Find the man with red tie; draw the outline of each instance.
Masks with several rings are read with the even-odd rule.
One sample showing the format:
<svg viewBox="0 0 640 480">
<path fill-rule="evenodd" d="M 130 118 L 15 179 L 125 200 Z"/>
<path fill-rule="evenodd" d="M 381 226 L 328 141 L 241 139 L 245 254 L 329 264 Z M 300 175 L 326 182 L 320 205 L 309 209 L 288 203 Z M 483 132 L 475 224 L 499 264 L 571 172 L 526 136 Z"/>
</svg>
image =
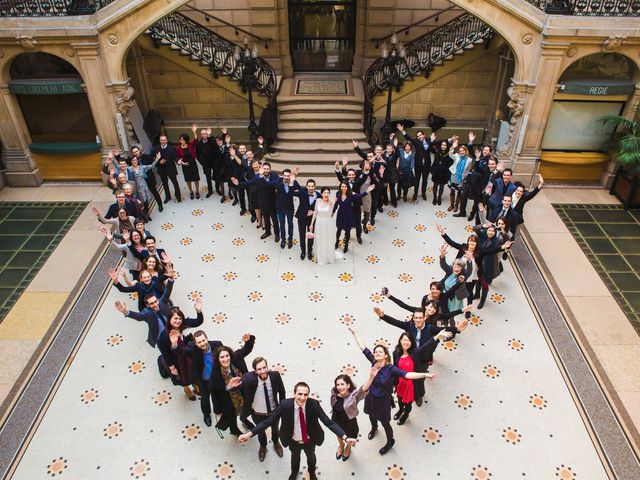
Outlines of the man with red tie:
<svg viewBox="0 0 640 480">
<path fill-rule="evenodd" d="M 343 430 L 327 416 L 317 400 L 309 398 L 310 388 L 305 382 L 298 382 L 294 388 L 294 398 L 284 399 L 268 418 L 260 423 L 249 432 L 239 436 L 239 442 L 245 442 L 252 437 L 259 434 L 281 419 L 280 434 L 280 442 L 291 450 L 291 473 L 288 480 L 295 480 L 299 472 L 301 451 L 304 451 L 307 458 L 309 480 L 317 480 L 316 472 L 316 464 L 315 447 L 321 445 L 324 440 L 324 432 L 320 425 L 320 421 L 335 434 L 340 437 L 347 443 L 353 447 L 356 443 L 356 439 L 348 438 Z"/>
</svg>

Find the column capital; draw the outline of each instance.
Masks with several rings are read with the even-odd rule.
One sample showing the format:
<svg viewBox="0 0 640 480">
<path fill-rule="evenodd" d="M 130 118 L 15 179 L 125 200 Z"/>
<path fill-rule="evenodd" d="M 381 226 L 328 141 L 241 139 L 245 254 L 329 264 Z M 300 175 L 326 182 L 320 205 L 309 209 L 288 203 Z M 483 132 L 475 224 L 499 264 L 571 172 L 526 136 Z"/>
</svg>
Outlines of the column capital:
<svg viewBox="0 0 640 480">
<path fill-rule="evenodd" d="M 97 57 L 100 53 L 99 43 L 92 41 L 85 41 L 83 42 L 72 42 L 69 44 L 75 54 L 77 54 L 79 58 L 84 57 Z"/>
</svg>

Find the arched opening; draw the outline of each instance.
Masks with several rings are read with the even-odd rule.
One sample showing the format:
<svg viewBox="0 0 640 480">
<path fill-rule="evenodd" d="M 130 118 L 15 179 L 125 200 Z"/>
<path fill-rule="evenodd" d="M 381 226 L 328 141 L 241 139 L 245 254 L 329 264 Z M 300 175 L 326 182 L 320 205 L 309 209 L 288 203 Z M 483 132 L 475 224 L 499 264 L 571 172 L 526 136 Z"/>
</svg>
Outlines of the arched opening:
<svg viewBox="0 0 640 480">
<path fill-rule="evenodd" d="M 599 182 L 609 160 L 609 155 L 601 151 L 601 146 L 610 136 L 612 132 L 597 121 L 600 117 L 607 114 L 620 115 L 633 93 L 637 76 L 637 69 L 633 62 L 625 56 L 617 53 L 596 53 L 578 59 L 565 70 L 558 81 L 558 89 L 552 104 L 541 146 L 541 172 L 545 179 L 567 182 Z"/>
<path fill-rule="evenodd" d="M 91 180 L 99 178 L 100 144 L 90 105 L 79 73 L 71 64 L 60 58 L 47 53 L 38 52 L 19 54 L 10 65 L 9 90 L 17 99 L 32 142 L 29 146 L 44 180 Z"/>
</svg>

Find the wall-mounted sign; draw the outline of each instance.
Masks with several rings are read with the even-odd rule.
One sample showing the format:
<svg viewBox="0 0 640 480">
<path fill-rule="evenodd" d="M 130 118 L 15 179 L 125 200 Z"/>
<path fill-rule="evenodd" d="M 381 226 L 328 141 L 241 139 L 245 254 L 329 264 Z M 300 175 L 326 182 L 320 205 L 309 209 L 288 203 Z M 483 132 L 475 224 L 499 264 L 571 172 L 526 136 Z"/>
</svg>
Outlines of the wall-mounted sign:
<svg viewBox="0 0 640 480">
<path fill-rule="evenodd" d="M 26 79 L 12 80 L 8 82 L 9 90 L 12 94 L 29 95 L 59 95 L 83 93 L 81 78 L 66 78 L 64 79 Z"/>
<path fill-rule="evenodd" d="M 624 80 L 568 80 L 559 85 L 559 93 L 570 94 L 601 96 L 628 95 L 633 93 L 635 86 L 634 81 Z"/>
</svg>

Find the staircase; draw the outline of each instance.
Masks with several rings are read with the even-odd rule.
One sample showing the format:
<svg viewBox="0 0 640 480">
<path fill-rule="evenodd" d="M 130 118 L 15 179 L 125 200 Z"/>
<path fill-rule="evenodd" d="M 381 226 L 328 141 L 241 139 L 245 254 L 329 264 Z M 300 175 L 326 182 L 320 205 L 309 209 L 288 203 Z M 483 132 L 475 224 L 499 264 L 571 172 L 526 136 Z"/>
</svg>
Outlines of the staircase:
<svg viewBox="0 0 640 480">
<path fill-rule="evenodd" d="M 436 29 L 405 44 L 406 57 L 390 63 L 381 58 L 371 64 L 364 75 L 364 128 L 370 143 L 377 143 L 381 137 L 375 131 L 376 118 L 374 116 L 374 97 L 382 93 L 390 87 L 399 89 L 404 81 L 412 78 L 417 75 L 422 75 L 427 79 L 433 69 L 467 50 L 473 49 L 482 44 L 487 45 L 495 33 L 490 26 L 471 14 L 465 13 Z M 397 79 L 397 84 L 393 83 L 390 79 Z"/>
<path fill-rule="evenodd" d="M 349 79 L 353 87 L 353 95 L 342 95 L 336 96 L 326 95 L 293 95 L 296 79 L 283 80 L 278 99 L 278 140 L 273 146 L 277 153 L 265 156 L 276 171 L 300 166 L 299 182 L 305 182 L 310 178 L 315 179 L 318 185 L 335 185 L 334 163 L 347 157 L 351 163 L 357 165 L 361 158 L 353 151 L 352 140 L 356 139 L 364 150 L 368 149 L 362 123 L 363 99 L 362 82 L 358 79 Z"/>
<path fill-rule="evenodd" d="M 245 93 L 248 82 L 253 90 L 269 99 L 268 109 L 272 110 L 274 115 L 276 111 L 277 79 L 275 71 L 267 61 L 260 57 L 256 57 L 256 66 L 251 75 L 243 71 L 242 62 L 235 59 L 236 44 L 216 34 L 203 25 L 177 12 L 175 12 L 164 17 L 145 32 L 153 41 L 157 48 L 163 45 L 184 55 L 208 68 L 214 78 L 223 75 L 239 83 Z"/>
</svg>

